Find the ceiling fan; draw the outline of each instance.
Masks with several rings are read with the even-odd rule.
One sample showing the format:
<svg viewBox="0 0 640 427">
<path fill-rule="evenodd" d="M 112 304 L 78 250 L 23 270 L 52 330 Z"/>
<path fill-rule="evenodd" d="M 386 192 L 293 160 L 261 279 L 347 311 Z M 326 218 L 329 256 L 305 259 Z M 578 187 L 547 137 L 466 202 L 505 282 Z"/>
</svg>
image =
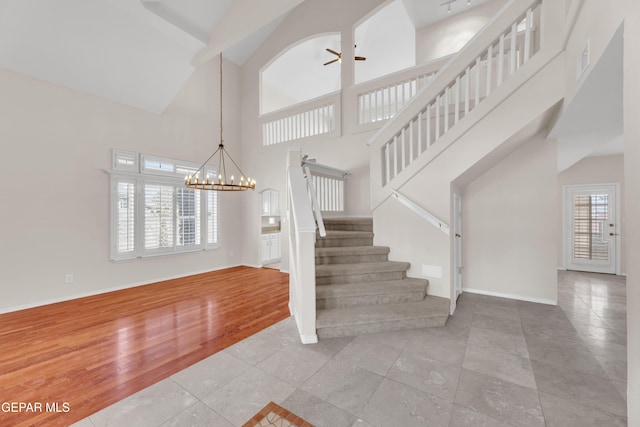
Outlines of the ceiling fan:
<svg viewBox="0 0 640 427">
<path fill-rule="evenodd" d="M 342 58 L 340 53 L 328 48 L 325 50 L 337 56 L 337 58 L 327 62 L 323 64 L 325 66 L 331 64 L 335 62 L 341 62 Z M 354 60 L 358 61 L 362 61 L 366 60 L 366 57 L 358 56 L 354 56 Z M 358 46 L 354 45 L 354 48 Z"/>
</svg>

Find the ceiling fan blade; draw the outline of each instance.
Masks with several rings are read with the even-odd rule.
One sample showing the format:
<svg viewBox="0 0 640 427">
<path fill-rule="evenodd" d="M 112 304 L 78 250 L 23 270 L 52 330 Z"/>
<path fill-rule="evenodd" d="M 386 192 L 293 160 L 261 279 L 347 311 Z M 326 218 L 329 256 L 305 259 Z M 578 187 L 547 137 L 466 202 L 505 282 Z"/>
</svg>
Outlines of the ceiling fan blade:
<svg viewBox="0 0 640 427">
<path fill-rule="evenodd" d="M 362 61 L 366 60 L 366 57 L 357 56 L 356 55 L 354 59 L 358 61 Z"/>
<path fill-rule="evenodd" d="M 323 64 L 324 66 L 325 64 L 325 66 L 333 63 L 339 61 L 339 59 L 335 59 L 333 60 L 332 60 Z"/>
<path fill-rule="evenodd" d="M 327 48 L 326 49 L 327 51 L 339 57 L 341 56 L 341 54 L 331 49 Z"/>
</svg>

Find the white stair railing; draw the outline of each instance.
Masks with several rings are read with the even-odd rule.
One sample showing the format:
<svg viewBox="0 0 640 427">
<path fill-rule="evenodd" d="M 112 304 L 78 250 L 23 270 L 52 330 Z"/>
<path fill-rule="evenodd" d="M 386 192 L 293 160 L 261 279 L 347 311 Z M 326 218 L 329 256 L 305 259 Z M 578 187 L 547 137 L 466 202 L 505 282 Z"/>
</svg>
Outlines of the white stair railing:
<svg viewBox="0 0 640 427">
<path fill-rule="evenodd" d="M 289 250 L 290 260 L 289 264 L 290 294 L 289 302 L 290 312 L 294 316 L 302 343 L 308 344 L 317 342 L 316 325 L 315 257 L 316 226 L 306 181 L 301 163 L 301 154 L 300 149 L 290 149 L 288 155 L 287 182 L 287 195 L 288 207 L 287 212 L 289 232 Z"/>
<path fill-rule="evenodd" d="M 369 142 L 372 147 L 372 170 L 382 172 L 377 176 L 372 176 L 372 186 L 382 188 L 388 186 L 399 174 L 437 142 L 456 124 L 482 103 L 489 95 L 508 80 L 537 53 L 540 45 L 538 27 L 540 18 L 541 0 L 524 0 L 509 2 L 494 19 L 455 56 L 446 64 L 431 82 L 416 96 L 415 102 L 396 115 L 396 119 L 388 122 Z"/>
<path fill-rule="evenodd" d="M 355 94 L 357 109 L 357 125 L 361 128 L 368 128 L 370 124 L 375 124 L 393 117 L 424 87 L 431 81 L 440 69 L 451 57 L 447 56 L 430 62 L 413 67 L 370 81 L 355 86 L 349 90 Z"/>
<path fill-rule="evenodd" d="M 303 159 L 300 148 L 293 147 L 289 149 L 287 163 L 287 195 L 288 207 L 287 211 L 289 238 L 290 308 L 291 314 L 295 317 L 301 340 L 304 344 L 317 342 L 316 326 L 315 252 L 316 230 L 322 237 L 326 236 L 322 214 L 323 207 L 344 207 L 344 180 L 349 174 L 344 171 Z M 314 181 L 317 177 L 341 180 L 342 185 L 329 185 L 317 187 Z"/>
</svg>

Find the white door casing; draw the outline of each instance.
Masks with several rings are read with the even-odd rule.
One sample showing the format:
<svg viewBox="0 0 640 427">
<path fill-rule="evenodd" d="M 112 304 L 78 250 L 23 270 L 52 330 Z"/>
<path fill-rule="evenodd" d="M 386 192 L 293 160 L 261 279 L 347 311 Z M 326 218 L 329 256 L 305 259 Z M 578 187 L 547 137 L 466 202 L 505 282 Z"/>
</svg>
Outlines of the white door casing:
<svg viewBox="0 0 640 427">
<path fill-rule="evenodd" d="M 456 299 L 462 292 L 462 216 L 462 198 L 460 194 L 455 193 L 453 205 L 454 213 L 454 237 L 453 235 L 454 243 L 454 273 L 455 295 Z"/>
<path fill-rule="evenodd" d="M 564 187 L 563 209 L 564 213 L 563 227 L 564 231 L 564 263 L 566 269 L 571 270 L 615 274 L 620 274 L 620 265 L 618 257 L 619 249 L 620 212 L 618 199 L 619 189 L 619 184 L 592 184 L 590 185 L 568 185 Z"/>
</svg>

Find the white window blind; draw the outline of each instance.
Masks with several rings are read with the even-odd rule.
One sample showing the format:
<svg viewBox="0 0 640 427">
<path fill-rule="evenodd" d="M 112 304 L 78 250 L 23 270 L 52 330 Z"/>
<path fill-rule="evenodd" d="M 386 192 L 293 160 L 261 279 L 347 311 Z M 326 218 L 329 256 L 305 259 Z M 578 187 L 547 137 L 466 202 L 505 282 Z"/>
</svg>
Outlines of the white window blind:
<svg viewBox="0 0 640 427">
<path fill-rule="evenodd" d="M 218 230 L 219 222 L 218 220 L 219 216 L 218 201 L 219 199 L 218 194 L 214 192 L 208 192 L 207 195 L 207 244 L 212 245 L 216 245 L 219 241 L 219 228 Z"/>
<path fill-rule="evenodd" d="M 598 194 L 596 195 L 576 195 L 574 198 L 574 232 L 573 253 L 574 259 L 609 261 L 608 243 L 606 235 L 606 226 L 609 221 L 608 200 L 608 194 Z"/>
<path fill-rule="evenodd" d="M 117 199 L 115 208 L 116 224 L 116 238 L 117 252 L 123 254 L 132 253 L 135 249 L 135 205 L 136 201 L 135 194 L 135 182 L 129 182 L 122 180 L 117 183 L 116 194 Z"/>
<path fill-rule="evenodd" d="M 144 184 L 144 246 L 145 250 L 156 250 L 166 248 L 172 248 L 174 245 L 174 219 L 173 210 L 175 205 L 175 201 L 174 197 L 175 187 L 170 185 L 164 185 Z"/>
<path fill-rule="evenodd" d="M 141 161 L 137 158 L 132 159 L 127 152 L 125 171 L 115 159 L 119 157 L 114 152 L 114 169 L 111 173 L 111 259 L 117 260 L 214 248 L 219 246 L 219 203 L 218 194 L 214 192 L 193 190 L 184 187 L 184 172 L 194 172 L 199 166 L 169 159 L 161 159 L 161 174 L 151 166 L 149 158 Z M 140 172 L 134 173 L 129 171 L 131 164 L 139 165 Z M 215 168 L 208 168 L 207 173 L 216 174 Z M 173 168 L 175 172 L 171 175 L 167 171 Z"/>
<path fill-rule="evenodd" d="M 177 220 L 178 232 L 178 238 L 177 245 L 183 247 L 200 246 L 201 239 L 200 226 L 201 222 L 200 191 L 183 188 L 177 189 L 177 201 L 176 205 L 178 221 Z"/>
</svg>

